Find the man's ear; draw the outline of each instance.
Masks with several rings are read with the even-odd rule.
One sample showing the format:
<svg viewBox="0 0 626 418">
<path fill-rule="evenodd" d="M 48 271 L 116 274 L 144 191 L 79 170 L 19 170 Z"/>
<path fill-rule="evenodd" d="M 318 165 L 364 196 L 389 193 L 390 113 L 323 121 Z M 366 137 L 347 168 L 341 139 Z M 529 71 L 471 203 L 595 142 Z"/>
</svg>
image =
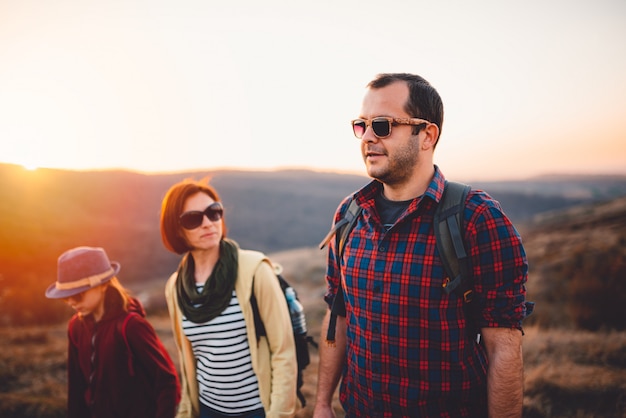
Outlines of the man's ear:
<svg viewBox="0 0 626 418">
<path fill-rule="evenodd" d="M 422 150 L 430 149 L 434 149 L 438 141 L 439 135 L 439 129 L 437 125 L 433 123 L 429 123 L 422 131 L 423 131 L 425 135 L 422 144 Z"/>
</svg>

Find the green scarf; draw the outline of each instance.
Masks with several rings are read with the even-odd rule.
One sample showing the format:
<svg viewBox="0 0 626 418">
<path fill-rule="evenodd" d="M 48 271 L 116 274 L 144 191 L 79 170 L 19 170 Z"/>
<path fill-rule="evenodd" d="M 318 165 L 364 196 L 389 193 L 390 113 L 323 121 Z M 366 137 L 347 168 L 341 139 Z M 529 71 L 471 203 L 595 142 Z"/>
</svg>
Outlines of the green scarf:
<svg viewBox="0 0 626 418">
<path fill-rule="evenodd" d="M 200 293 L 198 293 L 194 276 L 195 263 L 193 258 L 189 252 L 184 257 L 178 270 L 176 285 L 178 303 L 186 318 L 195 323 L 205 323 L 218 316 L 229 306 L 238 272 L 238 245 L 232 240 L 222 239 L 220 243 L 220 255 L 218 261 Z"/>
</svg>

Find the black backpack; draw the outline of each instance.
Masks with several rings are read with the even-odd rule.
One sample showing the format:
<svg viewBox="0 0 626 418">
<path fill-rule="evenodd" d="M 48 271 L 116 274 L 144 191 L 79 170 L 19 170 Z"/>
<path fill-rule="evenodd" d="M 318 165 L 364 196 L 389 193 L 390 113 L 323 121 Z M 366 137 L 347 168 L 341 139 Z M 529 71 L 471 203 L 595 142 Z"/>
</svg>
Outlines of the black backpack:
<svg viewBox="0 0 626 418">
<path fill-rule="evenodd" d="M 301 390 L 303 383 L 303 370 L 310 364 L 309 345 L 313 345 L 317 349 L 318 345 L 313 338 L 305 333 L 298 333 L 294 332 L 294 336 L 298 369 L 297 374 L 297 383 L 296 394 L 303 408 L 306 404 L 306 400 Z M 261 336 L 266 336 L 266 329 L 260 317 L 258 305 L 256 298 L 253 291 L 250 301 L 253 312 L 257 342 Z M 276 276 L 289 307 L 289 303 L 286 297 L 285 292 L 287 288 L 292 288 L 297 299 L 297 293 L 289 283 L 285 279 L 280 272 L 275 270 Z M 292 330 L 296 329 L 297 324 L 294 324 L 294 320 L 292 316 Z M 253 283 L 252 289 L 255 288 Z"/>
<path fill-rule="evenodd" d="M 446 279 L 442 286 L 447 295 L 455 291 L 463 298 L 467 313 L 472 299 L 472 287 L 468 280 L 464 280 L 468 275 L 469 271 L 467 255 L 463 241 L 463 211 L 466 199 L 471 187 L 462 183 L 446 181 L 442 197 L 435 211 L 434 220 L 436 243 L 440 255 L 447 275 Z M 347 238 L 355 223 L 361 211 L 361 207 L 352 199 L 343 217 L 338 221 L 320 244 L 320 249 L 324 248 L 333 236 L 337 236 L 338 259 L 341 259 Z M 336 315 L 345 316 L 345 305 L 343 292 L 340 287 L 333 302 L 327 335 L 327 342 L 332 345 L 335 340 Z M 534 302 L 526 302 L 526 315 L 532 313 Z M 469 332 L 474 338 L 478 333 L 478 329 L 469 328 Z"/>
</svg>

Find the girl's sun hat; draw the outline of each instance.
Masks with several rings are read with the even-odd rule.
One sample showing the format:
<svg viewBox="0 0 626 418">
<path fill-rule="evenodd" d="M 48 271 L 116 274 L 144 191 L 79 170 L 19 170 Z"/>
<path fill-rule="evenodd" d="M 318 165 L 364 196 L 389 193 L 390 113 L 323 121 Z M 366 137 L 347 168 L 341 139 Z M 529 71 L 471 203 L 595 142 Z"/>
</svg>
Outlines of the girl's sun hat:
<svg viewBox="0 0 626 418">
<path fill-rule="evenodd" d="M 58 268 L 57 281 L 48 287 L 45 293 L 46 297 L 53 299 L 66 298 L 78 294 L 107 282 L 117 275 L 121 267 L 118 262 L 110 262 L 108 257 L 103 248 L 95 247 L 80 246 L 69 250 L 63 253 L 58 259 Z"/>
</svg>

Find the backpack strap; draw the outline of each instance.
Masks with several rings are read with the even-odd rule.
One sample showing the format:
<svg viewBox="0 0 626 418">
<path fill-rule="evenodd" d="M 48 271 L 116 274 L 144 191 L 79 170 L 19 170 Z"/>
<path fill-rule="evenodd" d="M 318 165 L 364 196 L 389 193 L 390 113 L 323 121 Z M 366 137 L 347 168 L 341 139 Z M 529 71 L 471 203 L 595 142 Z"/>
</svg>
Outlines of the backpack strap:
<svg viewBox="0 0 626 418">
<path fill-rule="evenodd" d="M 343 255 L 347 238 L 354 226 L 358 217 L 361 213 L 362 209 L 354 199 L 352 199 L 344 216 L 347 221 L 346 226 L 342 228 L 341 233 L 338 238 L 338 252 L 340 259 Z"/>
<path fill-rule="evenodd" d="M 260 315 L 258 304 L 255 294 L 254 289 L 254 282 L 255 278 L 253 275 L 252 279 L 250 299 L 250 303 L 252 309 L 255 327 L 255 332 L 258 344 L 261 336 L 265 336 L 267 335 L 265 327 Z M 283 295 L 285 290 L 289 285 L 282 275 L 282 271 L 283 269 L 281 265 L 270 261 L 270 263 L 273 269 L 276 277 L 280 285 Z"/>
<path fill-rule="evenodd" d="M 460 183 L 446 181 L 442 197 L 434 214 L 434 224 L 437 247 L 448 277 L 443 284 L 444 291 L 448 294 L 455 290 L 460 293 L 466 303 L 471 302 L 472 290 L 466 279 L 469 274 L 468 259 L 463 240 L 463 212 L 467 196 L 471 186 Z"/>
<path fill-rule="evenodd" d="M 127 354 L 128 368 L 130 376 L 134 376 L 135 374 L 133 363 L 133 353 L 130 346 L 127 335 L 127 329 L 128 323 L 132 317 L 139 315 L 135 312 L 128 312 L 128 313 L 122 322 L 118 322 L 118 331 L 122 337 L 126 346 L 127 350 Z"/>
<path fill-rule="evenodd" d="M 256 251 L 239 249 L 238 266 L 238 273 L 237 282 L 243 285 L 238 294 L 238 298 L 248 298 L 253 313 L 255 333 L 258 345 L 261 337 L 266 335 L 266 331 L 263 323 L 260 317 L 258 301 L 255 296 L 254 288 L 255 284 L 255 273 L 260 264 L 267 261 L 274 270 L 276 268 L 270 261 L 264 253 Z M 247 283 L 250 283 L 249 288 Z"/>
<path fill-rule="evenodd" d="M 343 216 L 343 218 L 339 220 L 320 244 L 320 249 L 324 248 L 333 236 L 336 236 L 336 252 L 338 262 L 342 258 L 347 238 L 354 226 L 362 209 L 358 204 L 355 199 L 352 198 L 346 211 Z M 340 282 L 332 305 L 327 332 L 326 341 L 329 346 L 334 346 L 335 342 L 335 333 L 337 316 L 346 317 L 345 300 L 340 276 Z"/>
<path fill-rule="evenodd" d="M 261 320 L 259 310 L 258 303 L 254 291 L 254 278 L 253 276 L 252 285 L 252 292 L 250 298 L 250 302 L 253 314 L 257 344 L 259 343 L 261 336 L 267 336 L 263 321 Z"/>
<path fill-rule="evenodd" d="M 338 249 L 339 249 L 338 255 L 342 256 L 346 239 L 354 225 L 361 211 L 361 208 L 356 201 L 352 198 L 348 207 L 342 218 L 338 221 L 321 242 L 318 247 L 322 250 L 339 231 Z"/>
</svg>

